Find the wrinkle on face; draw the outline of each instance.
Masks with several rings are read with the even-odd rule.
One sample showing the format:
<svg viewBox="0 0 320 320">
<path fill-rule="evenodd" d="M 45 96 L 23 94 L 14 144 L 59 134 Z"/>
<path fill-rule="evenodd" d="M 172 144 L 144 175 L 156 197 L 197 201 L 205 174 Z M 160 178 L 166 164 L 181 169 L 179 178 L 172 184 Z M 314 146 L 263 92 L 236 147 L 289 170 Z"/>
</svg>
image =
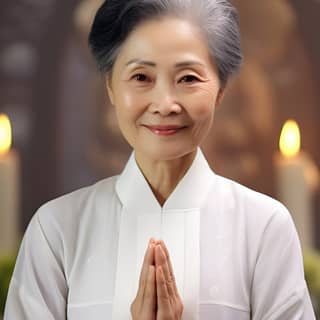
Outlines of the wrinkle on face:
<svg viewBox="0 0 320 320">
<path fill-rule="evenodd" d="M 142 24 L 131 33 L 123 45 L 116 60 L 112 74 L 108 81 L 108 90 L 110 98 L 115 106 L 120 127 L 123 134 L 133 148 L 144 153 L 153 152 L 153 158 L 160 154 L 164 155 L 164 148 L 170 158 L 175 155 L 178 157 L 194 150 L 204 139 L 212 124 L 215 107 L 219 101 L 220 87 L 217 69 L 211 58 L 206 40 L 198 28 L 189 21 L 171 17 L 165 17 L 161 19 L 148 21 Z M 141 124 L 152 123 L 167 123 L 177 122 L 189 126 L 190 130 L 180 137 L 174 137 L 170 140 L 158 139 L 141 129 Z M 181 80 L 185 76 L 194 77 L 198 80 L 190 83 Z M 144 146 L 148 144 L 148 151 Z"/>
</svg>

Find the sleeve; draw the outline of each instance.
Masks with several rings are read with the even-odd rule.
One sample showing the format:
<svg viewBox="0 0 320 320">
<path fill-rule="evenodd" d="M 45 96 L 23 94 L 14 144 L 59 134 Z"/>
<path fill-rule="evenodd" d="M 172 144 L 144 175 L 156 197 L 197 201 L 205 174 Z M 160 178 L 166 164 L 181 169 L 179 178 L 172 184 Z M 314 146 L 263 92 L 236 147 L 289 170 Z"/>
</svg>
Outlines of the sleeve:
<svg viewBox="0 0 320 320">
<path fill-rule="evenodd" d="M 26 231 L 19 251 L 14 271 L 10 284 L 6 304 L 4 316 L 4 320 L 35 320 L 39 319 L 54 320 L 61 320 L 66 319 L 66 307 L 67 287 L 62 265 L 58 260 L 47 239 L 40 222 L 38 213 L 32 219 Z"/>
<path fill-rule="evenodd" d="M 251 297 L 252 320 L 315 320 L 315 317 L 306 283 L 304 277 L 304 269 L 301 248 L 297 232 L 289 212 L 283 207 L 280 211 L 276 212 L 269 221 L 266 227 L 260 244 L 260 248 L 255 267 L 252 284 Z"/>
</svg>

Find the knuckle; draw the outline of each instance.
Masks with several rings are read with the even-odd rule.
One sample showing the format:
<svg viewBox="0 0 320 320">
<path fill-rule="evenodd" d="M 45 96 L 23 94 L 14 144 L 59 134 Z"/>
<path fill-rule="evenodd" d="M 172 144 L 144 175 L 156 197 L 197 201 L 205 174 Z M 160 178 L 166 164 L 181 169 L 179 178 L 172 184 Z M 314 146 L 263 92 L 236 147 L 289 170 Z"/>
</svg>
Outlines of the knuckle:
<svg viewBox="0 0 320 320">
<path fill-rule="evenodd" d="M 174 283 L 175 282 L 171 279 L 168 279 L 166 282 L 166 283 L 168 286 L 172 286 Z"/>
<path fill-rule="evenodd" d="M 149 301 L 153 299 L 153 294 L 148 290 L 146 290 L 144 295 L 144 299 L 145 301 Z"/>
<path fill-rule="evenodd" d="M 174 283 L 175 281 L 175 277 L 173 273 L 171 272 L 170 271 L 170 276 L 169 277 L 170 281 Z"/>
</svg>

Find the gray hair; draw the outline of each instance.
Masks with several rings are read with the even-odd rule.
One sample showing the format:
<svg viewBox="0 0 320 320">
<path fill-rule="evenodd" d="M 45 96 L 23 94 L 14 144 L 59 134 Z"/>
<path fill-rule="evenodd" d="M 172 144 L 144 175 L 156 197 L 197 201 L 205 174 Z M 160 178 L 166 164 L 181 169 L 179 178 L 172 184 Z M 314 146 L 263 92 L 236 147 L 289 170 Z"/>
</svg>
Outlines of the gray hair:
<svg viewBox="0 0 320 320">
<path fill-rule="evenodd" d="M 97 63 L 99 70 L 104 73 L 108 73 L 112 71 L 113 66 L 123 43 L 134 29 L 139 25 L 146 21 L 166 16 L 173 16 L 190 20 L 196 24 L 206 37 L 210 54 L 218 69 L 220 82 L 223 87 L 226 84 L 231 75 L 237 72 L 241 65 L 242 61 L 242 54 L 240 44 L 239 20 L 237 11 L 233 5 L 227 0 L 106 0 L 98 10 L 93 23 L 89 36 L 89 46 Z"/>
</svg>

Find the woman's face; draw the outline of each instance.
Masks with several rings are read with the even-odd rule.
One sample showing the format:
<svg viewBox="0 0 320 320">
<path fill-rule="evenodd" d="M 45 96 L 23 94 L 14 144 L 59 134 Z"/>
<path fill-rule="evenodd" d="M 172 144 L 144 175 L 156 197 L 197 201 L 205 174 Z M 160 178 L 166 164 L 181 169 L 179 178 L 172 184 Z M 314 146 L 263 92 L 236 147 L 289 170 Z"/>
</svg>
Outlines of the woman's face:
<svg viewBox="0 0 320 320">
<path fill-rule="evenodd" d="M 182 157 L 195 151 L 206 136 L 212 124 L 215 108 L 222 95 L 220 88 L 216 66 L 211 61 L 206 41 L 198 29 L 190 22 L 176 18 L 167 17 L 157 20 L 151 20 L 140 25 L 131 33 L 124 43 L 117 58 L 111 75 L 106 82 L 110 99 L 115 108 L 120 128 L 125 138 L 134 149 L 137 157 L 155 160 L 170 160 Z"/>
</svg>

